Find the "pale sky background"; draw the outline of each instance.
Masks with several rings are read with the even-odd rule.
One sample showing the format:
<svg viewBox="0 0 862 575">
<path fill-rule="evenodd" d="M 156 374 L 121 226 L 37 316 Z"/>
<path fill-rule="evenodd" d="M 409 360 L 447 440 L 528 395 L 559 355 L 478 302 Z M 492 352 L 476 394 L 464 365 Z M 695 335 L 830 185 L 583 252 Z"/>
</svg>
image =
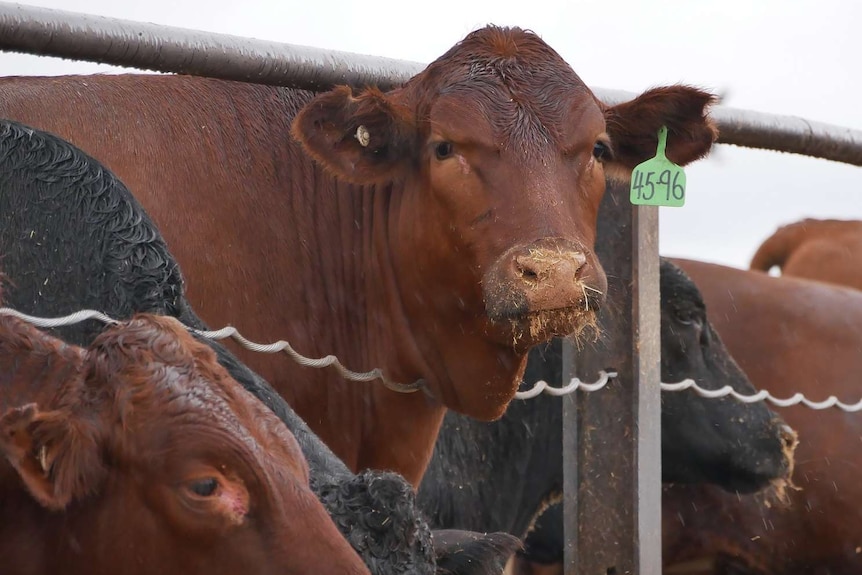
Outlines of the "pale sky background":
<svg viewBox="0 0 862 575">
<path fill-rule="evenodd" d="M 798 116 L 862 130 L 862 2 L 833 0 L 780 0 L 574 1 L 439 0 L 435 2 L 312 0 L 31 0 L 34 5 L 291 43 L 425 62 L 435 59 L 470 31 L 485 24 L 516 25 L 536 31 L 567 60 L 589 86 L 641 92 L 654 85 L 684 82 L 719 92 L 728 106 Z M 661 208 L 661 248 L 663 255 L 675 255 L 745 267 L 759 243 L 779 225 L 807 217 L 862 219 L 862 168 L 798 156 L 723 146 L 717 146 L 710 158 L 688 168 L 687 200 L 684 208 Z M 0 53 L 0 69 L 4 75 L 51 75 L 111 70 L 107 66 Z"/>
</svg>

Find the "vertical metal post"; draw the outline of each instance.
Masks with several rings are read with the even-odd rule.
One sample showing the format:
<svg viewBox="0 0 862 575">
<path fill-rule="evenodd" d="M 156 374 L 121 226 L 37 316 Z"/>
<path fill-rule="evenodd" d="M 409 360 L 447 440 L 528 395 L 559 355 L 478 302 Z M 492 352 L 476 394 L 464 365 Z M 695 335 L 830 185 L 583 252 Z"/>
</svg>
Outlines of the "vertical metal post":
<svg viewBox="0 0 862 575">
<path fill-rule="evenodd" d="M 597 251 L 608 276 L 609 294 L 600 319 L 601 339 L 578 350 L 565 343 L 563 373 L 593 382 L 599 370 L 612 368 L 620 374 L 604 390 L 592 393 L 579 393 L 565 398 L 563 431 L 565 559 L 565 575 L 661 575 L 661 564 L 660 338 L 658 234 L 658 207 L 633 207 L 628 200 L 628 185 L 610 184 L 600 211 Z"/>
</svg>

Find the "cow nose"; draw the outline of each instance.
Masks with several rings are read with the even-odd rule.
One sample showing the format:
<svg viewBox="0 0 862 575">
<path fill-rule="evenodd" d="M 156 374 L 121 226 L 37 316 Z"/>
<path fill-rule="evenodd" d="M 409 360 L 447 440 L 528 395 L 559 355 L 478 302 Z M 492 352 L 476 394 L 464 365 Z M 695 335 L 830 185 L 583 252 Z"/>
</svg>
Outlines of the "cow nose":
<svg viewBox="0 0 862 575">
<path fill-rule="evenodd" d="M 544 257 L 533 254 L 529 255 L 520 255 L 515 257 L 516 273 L 530 286 L 546 280 L 554 276 L 567 277 L 573 279 L 577 277 L 577 273 L 586 264 L 586 256 L 580 252 L 569 252 L 564 254 L 554 254 L 555 257 Z"/>
<path fill-rule="evenodd" d="M 482 279 L 482 286 L 488 319 L 498 327 L 503 327 L 501 334 L 507 342 L 514 341 L 525 349 L 557 335 L 577 334 L 586 327 L 595 325 L 596 313 L 602 304 L 607 286 L 606 278 L 594 255 L 579 242 L 560 238 L 545 238 L 510 248 L 489 267 Z"/>
<path fill-rule="evenodd" d="M 514 285 L 519 285 L 525 297 L 528 311 L 538 311 L 560 309 L 584 304 L 586 296 L 580 275 L 587 262 L 586 254 L 576 249 L 566 249 L 561 246 L 538 247 L 529 248 L 512 256 L 510 271 Z"/>
</svg>

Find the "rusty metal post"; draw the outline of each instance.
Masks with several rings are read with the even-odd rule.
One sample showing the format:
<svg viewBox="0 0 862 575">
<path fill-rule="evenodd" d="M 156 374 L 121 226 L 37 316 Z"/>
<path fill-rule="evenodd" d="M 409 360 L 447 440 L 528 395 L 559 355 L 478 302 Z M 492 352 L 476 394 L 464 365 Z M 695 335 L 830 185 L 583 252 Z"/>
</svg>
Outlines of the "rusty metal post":
<svg viewBox="0 0 862 575">
<path fill-rule="evenodd" d="M 563 374 L 592 382 L 600 369 L 612 368 L 620 374 L 602 392 L 572 394 L 564 399 L 563 447 L 564 477 L 565 575 L 661 575 L 660 331 L 658 236 L 658 207 L 633 207 L 628 200 L 628 185 L 609 185 L 599 215 L 598 254 L 608 275 L 609 295 L 599 322 L 604 335 L 598 342 L 577 350 L 568 342 L 564 348 Z"/>
</svg>

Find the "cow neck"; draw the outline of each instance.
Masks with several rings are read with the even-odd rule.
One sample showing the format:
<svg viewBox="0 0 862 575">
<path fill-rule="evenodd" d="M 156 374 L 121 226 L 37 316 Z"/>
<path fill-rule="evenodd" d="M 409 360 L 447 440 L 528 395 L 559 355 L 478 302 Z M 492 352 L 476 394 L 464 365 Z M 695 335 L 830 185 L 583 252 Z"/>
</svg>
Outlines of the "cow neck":
<svg viewBox="0 0 862 575">
<path fill-rule="evenodd" d="M 314 358 L 334 353 L 348 370 L 365 371 L 380 367 L 393 382 L 412 383 L 429 371 L 415 341 L 401 302 L 388 232 L 391 186 L 358 188 L 336 180 L 312 164 L 294 163 L 292 173 L 295 183 L 282 213 L 288 220 L 280 232 L 295 235 L 293 239 L 284 236 L 281 244 L 298 248 L 279 256 L 271 278 L 278 287 L 289 313 L 276 323 L 298 352 Z M 442 406 L 421 391 L 405 394 L 389 390 L 378 380 L 370 382 L 347 381 L 332 368 L 318 369 L 286 365 L 283 358 L 270 369 L 260 369 L 312 429 L 353 471 L 369 468 L 394 470 L 417 479 L 423 470 L 444 411 Z M 250 365 L 254 367 L 267 358 L 252 357 Z"/>
<path fill-rule="evenodd" d="M 408 193 L 397 183 L 379 189 L 370 190 L 364 212 L 373 214 L 371 230 L 375 242 L 370 267 L 378 271 L 376 281 L 368 282 L 369 314 L 384 313 L 390 319 L 389 328 L 396 337 L 397 348 L 381 349 L 379 359 L 396 380 L 407 383 L 421 376 L 425 393 L 406 396 L 380 388 L 374 391 L 379 415 L 372 423 L 385 433 L 392 453 L 367 461 L 369 465 L 387 468 L 395 458 L 401 458 L 399 471 L 417 486 L 431 455 L 446 406 L 462 410 L 475 409 L 477 401 L 505 405 L 516 389 L 527 360 L 511 347 L 494 345 L 484 334 L 485 320 L 483 302 L 476 287 L 479 277 L 447 273 L 456 244 L 443 248 L 445 265 L 425 256 L 440 239 L 424 235 L 421 223 L 434 218 L 415 201 L 421 194 Z M 405 417 L 395 419 L 392 413 L 410 413 Z M 381 341 L 373 333 L 371 339 Z"/>
<path fill-rule="evenodd" d="M 405 305 L 405 288 L 398 258 L 411 248 L 396 231 L 400 225 L 401 207 L 405 192 L 401 183 L 365 187 L 359 195 L 364 218 L 362 240 L 362 269 L 374 271 L 364 273 L 363 286 L 366 297 L 365 322 L 365 335 L 372 364 L 382 368 L 387 377 L 396 382 L 408 384 L 422 379 L 423 389 L 410 393 L 391 391 L 378 382 L 371 391 L 370 416 L 363 421 L 364 438 L 357 463 L 358 468 L 388 469 L 398 471 L 417 488 L 433 450 L 433 446 L 445 412 L 444 405 L 427 393 L 427 379 L 435 374 L 429 361 L 436 359 L 420 347 L 421 343 L 416 337 L 416 326 Z M 417 285 L 418 290 L 428 289 Z"/>
</svg>

